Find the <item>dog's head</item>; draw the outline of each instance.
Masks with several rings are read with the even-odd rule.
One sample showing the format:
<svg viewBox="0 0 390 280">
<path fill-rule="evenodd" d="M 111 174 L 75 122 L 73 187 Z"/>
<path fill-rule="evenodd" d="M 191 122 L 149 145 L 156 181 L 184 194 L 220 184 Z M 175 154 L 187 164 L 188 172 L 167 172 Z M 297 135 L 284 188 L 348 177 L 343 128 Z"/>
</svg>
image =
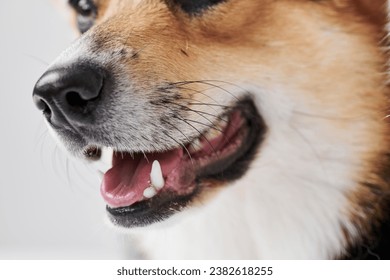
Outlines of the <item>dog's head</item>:
<svg viewBox="0 0 390 280">
<path fill-rule="evenodd" d="M 34 100 L 54 133 L 71 153 L 96 165 L 105 162 L 109 165 L 103 177 L 101 192 L 108 205 L 107 209 L 113 223 L 124 227 L 143 226 L 162 220 L 196 202 L 211 199 L 229 183 L 244 176 L 258 158 L 271 159 L 262 165 L 276 165 L 306 176 L 308 181 L 322 184 L 324 178 L 330 179 L 329 186 L 349 184 L 357 187 L 347 196 L 352 205 L 362 205 L 372 194 L 369 188 L 360 187 L 362 182 L 381 187 L 381 159 L 388 146 L 388 130 L 383 119 L 387 110 L 385 65 L 386 58 L 380 45 L 386 21 L 385 1 L 327 0 L 164 0 L 70 0 L 81 35 L 50 67 L 37 83 L 34 92 Z M 257 188 L 257 182 L 250 182 L 241 188 Z M 312 165 L 319 166 L 314 173 Z"/>
</svg>

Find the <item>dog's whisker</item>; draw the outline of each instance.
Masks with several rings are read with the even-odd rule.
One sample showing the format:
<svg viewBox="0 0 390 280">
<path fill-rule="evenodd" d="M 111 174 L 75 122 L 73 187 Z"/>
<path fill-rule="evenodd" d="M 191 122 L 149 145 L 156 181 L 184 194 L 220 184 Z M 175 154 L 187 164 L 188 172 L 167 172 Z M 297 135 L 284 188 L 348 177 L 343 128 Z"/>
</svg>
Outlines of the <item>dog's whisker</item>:
<svg viewBox="0 0 390 280">
<path fill-rule="evenodd" d="M 188 103 L 188 105 L 194 105 L 203 106 L 201 105 L 209 106 L 213 106 L 220 107 L 226 109 L 231 108 L 230 106 L 224 105 L 215 104 L 211 103 L 201 102 L 190 102 L 192 103 Z"/>
<path fill-rule="evenodd" d="M 65 172 L 67 181 L 67 185 L 71 186 L 72 185 L 71 182 L 70 172 L 69 165 L 69 160 L 66 156 L 65 163 Z"/>
<path fill-rule="evenodd" d="M 185 90 L 200 94 L 204 96 L 217 104 L 219 104 L 219 102 L 218 101 L 207 94 L 206 95 L 205 90 L 198 90 L 190 88 L 182 87 L 177 87 L 177 89 Z"/>
<path fill-rule="evenodd" d="M 207 137 L 204 136 L 202 132 L 201 132 L 194 126 L 190 123 L 188 122 L 184 119 L 176 117 L 178 119 L 182 121 L 191 127 L 196 131 L 198 132 L 201 137 L 205 140 L 213 151 L 217 156 L 218 158 L 218 156 L 214 147 L 211 143 L 207 138 Z"/>
<path fill-rule="evenodd" d="M 163 123 L 167 124 L 172 127 L 180 133 L 186 138 L 188 143 L 192 142 L 191 141 L 186 134 L 182 132 L 179 128 L 171 123 L 165 120 L 162 120 Z"/>
<path fill-rule="evenodd" d="M 191 84 L 201 84 L 208 85 L 212 87 L 217 88 L 227 93 L 231 96 L 236 100 L 238 101 L 238 99 L 233 93 L 221 86 L 214 84 L 211 81 L 213 80 L 197 80 L 199 81 L 193 80 L 195 81 L 186 81 L 178 82 L 176 83 L 184 85 Z"/>
<path fill-rule="evenodd" d="M 149 160 L 145 152 L 143 150 L 142 152 L 144 157 L 147 162 L 148 164 L 149 162 Z"/>
<path fill-rule="evenodd" d="M 169 135 L 168 133 L 164 132 L 165 135 L 169 138 L 175 142 L 180 146 L 182 146 L 184 150 L 185 150 L 189 157 L 191 162 L 192 166 L 194 166 L 194 163 L 191 155 L 186 146 L 182 143 L 178 141 Z"/>
<path fill-rule="evenodd" d="M 42 134 L 43 136 L 42 141 L 40 143 L 40 150 L 39 150 L 41 166 L 45 166 L 44 155 L 43 157 L 44 153 L 44 150 L 46 151 L 46 149 L 44 149 L 46 146 L 45 144 L 47 140 L 47 137 L 48 133 L 44 134 Z"/>
<path fill-rule="evenodd" d="M 186 111 L 190 111 L 196 113 L 200 115 L 204 118 L 205 117 L 201 115 L 207 115 L 215 118 L 222 121 L 227 122 L 229 121 L 216 114 L 214 114 L 203 111 L 193 109 L 183 104 L 181 104 L 173 102 L 170 102 L 168 103 L 176 106 Z M 165 108 L 170 108 L 167 106 L 165 106 Z M 208 119 L 205 120 L 207 120 L 210 122 L 212 122 Z"/>
<path fill-rule="evenodd" d="M 35 150 L 37 147 L 37 145 L 41 145 L 41 149 L 42 147 L 43 149 L 44 143 L 41 142 L 44 142 L 48 134 L 48 132 L 49 131 L 45 130 L 39 135 L 36 135 L 36 139 L 34 147 Z M 40 150 L 42 151 L 42 149 Z"/>
<path fill-rule="evenodd" d="M 57 167 L 56 163 L 57 164 L 56 160 L 57 152 L 57 145 L 55 145 L 54 148 L 53 152 L 51 156 L 51 166 L 52 166 L 54 171 L 57 175 L 57 176 L 61 175 L 58 171 Z"/>
<path fill-rule="evenodd" d="M 26 53 L 22 54 L 29 58 L 35 61 L 40 63 L 41 64 L 45 66 L 49 66 L 47 65 L 51 64 L 42 59 L 34 55 L 28 54 Z"/>
<path fill-rule="evenodd" d="M 188 119 L 183 119 L 184 121 L 188 121 L 194 123 L 195 123 L 208 127 L 213 130 L 215 130 L 219 132 L 223 133 L 223 130 L 222 130 L 214 125 L 212 123 L 212 125 L 204 123 L 199 121 Z"/>
<path fill-rule="evenodd" d="M 170 83 L 175 85 L 178 84 L 185 84 L 200 83 L 204 82 L 208 83 L 212 83 L 216 82 L 219 83 L 223 83 L 234 86 L 244 91 L 248 91 L 246 89 L 242 87 L 235 83 L 230 82 L 222 80 L 210 79 L 205 79 L 201 80 L 193 80 L 181 81 Z"/>
<path fill-rule="evenodd" d="M 201 101 L 197 100 L 193 98 L 181 98 L 181 100 L 185 101 L 186 105 L 185 106 L 187 107 L 192 105 L 197 108 L 198 104 L 203 104 L 198 106 L 207 106 L 207 108 L 208 108 L 214 111 L 216 115 L 220 115 L 221 112 L 218 111 L 217 108 L 226 108 L 221 106 L 223 106 L 224 105 L 215 104 L 215 106 L 207 105 L 213 103 L 205 103 Z M 201 108 L 205 108 L 206 107 L 201 107 Z M 195 103 L 192 102 L 196 101 L 195 102 Z"/>
<path fill-rule="evenodd" d="M 213 114 L 198 110 L 190 109 L 192 108 L 187 107 L 188 110 L 196 113 L 200 115 L 210 122 L 211 123 L 213 122 L 209 120 L 210 119 L 204 117 L 203 115 L 207 115 L 215 118 L 220 121 L 222 121 L 226 123 L 230 122 L 229 121 L 218 115 Z"/>
</svg>

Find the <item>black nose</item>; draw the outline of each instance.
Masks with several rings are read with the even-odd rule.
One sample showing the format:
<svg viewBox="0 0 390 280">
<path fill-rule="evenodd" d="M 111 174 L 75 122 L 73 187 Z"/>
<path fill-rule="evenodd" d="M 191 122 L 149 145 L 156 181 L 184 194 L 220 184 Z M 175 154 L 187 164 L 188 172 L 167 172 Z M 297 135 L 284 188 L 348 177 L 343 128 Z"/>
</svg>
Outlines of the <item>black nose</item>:
<svg viewBox="0 0 390 280">
<path fill-rule="evenodd" d="M 44 73 L 35 86 L 33 93 L 33 99 L 38 109 L 42 110 L 49 122 L 56 126 L 79 125 L 89 125 L 93 119 L 93 112 L 96 108 L 103 85 L 103 72 L 101 68 L 95 65 L 83 64 L 80 63 L 65 67 L 51 69 Z"/>
</svg>

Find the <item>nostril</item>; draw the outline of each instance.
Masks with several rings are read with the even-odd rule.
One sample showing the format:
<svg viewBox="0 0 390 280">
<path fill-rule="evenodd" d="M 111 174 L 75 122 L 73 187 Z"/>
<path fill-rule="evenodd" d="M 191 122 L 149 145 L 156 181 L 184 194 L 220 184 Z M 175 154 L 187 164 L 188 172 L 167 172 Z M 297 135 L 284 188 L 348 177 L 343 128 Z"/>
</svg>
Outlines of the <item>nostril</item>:
<svg viewBox="0 0 390 280">
<path fill-rule="evenodd" d="M 104 77 L 105 71 L 98 65 L 90 63 L 75 63 L 65 67 L 61 67 L 50 69 L 45 73 L 42 76 L 34 87 L 33 96 L 34 102 L 39 109 L 43 112 L 46 118 L 50 120 L 52 124 L 58 127 L 75 124 L 80 125 L 89 124 L 94 121 L 94 113 L 98 110 L 104 85 Z"/>
<path fill-rule="evenodd" d="M 50 117 L 52 112 L 49 106 L 45 100 L 39 97 L 34 95 L 33 100 L 34 98 L 34 102 L 39 110 L 41 110 L 46 117 Z"/>
<path fill-rule="evenodd" d="M 71 92 L 67 92 L 65 97 L 67 102 L 71 107 L 82 108 L 86 106 L 88 102 L 88 100 L 84 100 L 79 93 L 74 91 L 69 91 Z"/>
<path fill-rule="evenodd" d="M 43 104 L 43 114 L 48 118 L 50 118 L 52 114 L 52 112 L 50 108 L 46 102 L 42 100 L 41 100 Z"/>
</svg>

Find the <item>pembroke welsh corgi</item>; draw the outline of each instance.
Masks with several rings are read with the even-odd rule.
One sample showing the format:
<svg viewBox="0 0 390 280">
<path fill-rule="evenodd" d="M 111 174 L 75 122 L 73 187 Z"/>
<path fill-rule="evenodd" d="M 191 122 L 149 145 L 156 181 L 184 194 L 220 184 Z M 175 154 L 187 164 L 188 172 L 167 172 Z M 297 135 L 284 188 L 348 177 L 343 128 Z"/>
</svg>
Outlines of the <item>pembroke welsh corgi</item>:
<svg viewBox="0 0 390 280">
<path fill-rule="evenodd" d="M 43 113 L 50 130 L 68 152 L 94 166 L 102 176 L 101 193 L 107 205 L 107 215 L 111 224 L 128 232 L 134 237 L 146 258 L 161 259 L 299 259 L 390 258 L 389 194 L 390 158 L 389 93 L 387 70 L 387 0 L 69 0 L 81 36 L 55 60 L 35 85 L 33 100 Z"/>
</svg>

